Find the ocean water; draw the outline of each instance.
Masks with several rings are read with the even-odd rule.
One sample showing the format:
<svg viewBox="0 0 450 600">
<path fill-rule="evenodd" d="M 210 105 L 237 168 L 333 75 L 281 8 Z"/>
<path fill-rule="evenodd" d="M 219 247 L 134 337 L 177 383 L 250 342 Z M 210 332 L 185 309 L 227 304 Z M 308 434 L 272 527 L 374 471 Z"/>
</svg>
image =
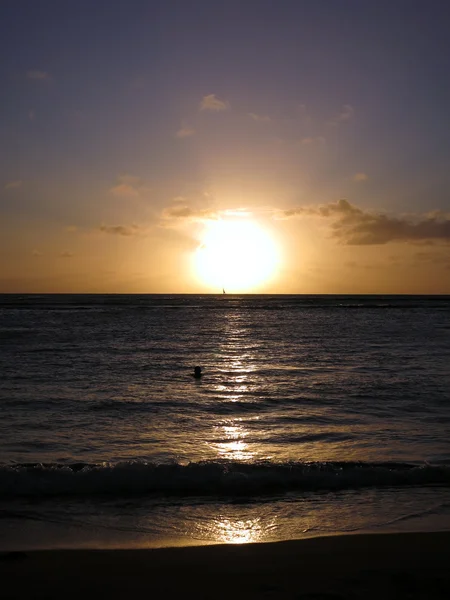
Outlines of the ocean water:
<svg viewBox="0 0 450 600">
<path fill-rule="evenodd" d="M 428 296 L 40 295 L 0 295 L 0 549 L 71 547 L 116 547 L 268 541 L 350 532 L 450 529 L 450 297 Z M 193 366 L 202 365 L 203 378 L 193 378 Z"/>
</svg>

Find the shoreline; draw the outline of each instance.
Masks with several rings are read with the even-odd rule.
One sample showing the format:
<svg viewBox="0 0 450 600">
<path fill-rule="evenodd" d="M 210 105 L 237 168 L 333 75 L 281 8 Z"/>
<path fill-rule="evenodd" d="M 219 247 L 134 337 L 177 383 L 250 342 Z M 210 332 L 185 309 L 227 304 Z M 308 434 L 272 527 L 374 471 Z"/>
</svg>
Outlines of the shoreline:
<svg viewBox="0 0 450 600">
<path fill-rule="evenodd" d="M 111 600 L 126 597 L 178 598 L 182 596 L 201 598 L 246 598 L 296 598 L 300 600 L 328 600 L 391 598 L 437 599 L 448 597 L 450 589 L 450 571 L 448 567 L 450 552 L 450 531 L 436 532 L 363 534 L 331 536 L 276 542 L 173 547 L 140 549 L 35 550 L 28 552 L 0 552 L 1 598 L 15 599 L 36 598 L 51 598 L 107 597 Z"/>
</svg>

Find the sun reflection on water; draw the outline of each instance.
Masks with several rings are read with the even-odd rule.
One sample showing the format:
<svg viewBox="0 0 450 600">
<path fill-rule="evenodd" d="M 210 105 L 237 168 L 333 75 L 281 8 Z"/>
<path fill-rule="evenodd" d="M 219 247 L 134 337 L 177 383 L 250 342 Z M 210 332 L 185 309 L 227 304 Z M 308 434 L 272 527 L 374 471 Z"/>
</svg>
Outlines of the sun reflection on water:
<svg viewBox="0 0 450 600">
<path fill-rule="evenodd" d="M 256 454 L 250 450 L 250 445 L 243 440 L 249 435 L 249 431 L 237 420 L 229 421 L 216 427 L 219 441 L 212 442 L 211 446 L 217 451 L 218 457 L 230 460 L 243 460 L 247 461 L 252 459 Z"/>
<path fill-rule="evenodd" d="M 278 512 L 271 505 L 258 506 L 246 505 L 244 506 L 228 506 L 222 510 L 217 506 L 203 506 L 197 509 L 185 523 L 185 530 L 193 539 L 224 544 L 242 544 L 273 541 L 277 536 L 280 525 Z"/>
<path fill-rule="evenodd" d="M 231 387 L 220 384 L 215 387 L 215 391 L 221 393 L 223 396 L 224 401 L 229 401 L 234 402 L 244 399 L 244 394 L 249 391 L 249 386 L 245 385 L 233 386 L 231 393 L 230 388 Z M 237 378 L 234 380 L 238 383 L 244 380 L 243 376 L 242 378 Z"/>
<path fill-rule="evenodd" d="M 249 461 L 256 458 L 255 443 L 248 439 L 253 429 L 249 424 L 247 420 L 231 415 L 246 409 L 246 404 L 252 411 L 258 401 L 258 391 L 261 384 L 256 375 L 258 367 L 258 359 L 255 350 L 255 342 L 250 333 L 246 320 L 239 310 L 225 314 L 226 324 L 225 329 L 220 339 L 218 356 L 220 357 L 217 372 L 217 380 L 212 384 L 215 400 L 224 412 L 230 412 L 230 417 L 225 419 L 218 418 L 213 425 L 211 438 L 208 442 L 209 447 L 218 459 L 237 461 Z"/>
<path fill-rule="evenodd" d="M 260 518 L 241 520 L 234 520 L 225 518 L 221 520 L 215 520 L 211 525 L 211 533 L 218 542 L 230 544 L 242 544 L 262 541 L 267 536 L 269 525 L 267 522 L 263 525 Z"/>
</svg>

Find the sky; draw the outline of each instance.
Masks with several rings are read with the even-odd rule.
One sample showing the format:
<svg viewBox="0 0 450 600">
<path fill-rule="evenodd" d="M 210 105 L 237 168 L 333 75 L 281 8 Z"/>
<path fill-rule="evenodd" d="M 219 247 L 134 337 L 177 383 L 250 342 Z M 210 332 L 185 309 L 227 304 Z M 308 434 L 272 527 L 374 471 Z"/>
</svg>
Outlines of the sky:
<svg viewBox="0 0 450 600">
<path fill-rule="evenodd" d="M 259 293 L 401 293 L 450 294 L 450 5 L 443 0 L 94 0 L 1 0 L 0 11 L 0 293 L 207 293 L 220 291 Z M 238 240 L 243 221 L 259 231 L 242 229 L 247 245 Z M 222 245 L 211 254 L 211 244 L 222 235 Z M 232 224 L 217 236 L 217 223 Z M 205 254 L 209 260 L 209 271 L 201 270 Z M 265 273 L 261 261 L 272 267 Z"/>
</svg>

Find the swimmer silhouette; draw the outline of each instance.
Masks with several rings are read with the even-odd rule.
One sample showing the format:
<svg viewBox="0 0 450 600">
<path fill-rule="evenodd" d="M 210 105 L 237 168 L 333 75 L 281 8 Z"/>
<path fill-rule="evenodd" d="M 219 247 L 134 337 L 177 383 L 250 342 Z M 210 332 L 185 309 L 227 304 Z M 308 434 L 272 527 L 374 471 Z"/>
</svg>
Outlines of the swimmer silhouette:
<svg viewBox="0 0 450 600">
<path fill-rule="evenodd" d="M 194 371 L 193 377 L 198 379 L 202 377 L 201 367 L 199 366 L 195 366 Z"/>
</svg>

